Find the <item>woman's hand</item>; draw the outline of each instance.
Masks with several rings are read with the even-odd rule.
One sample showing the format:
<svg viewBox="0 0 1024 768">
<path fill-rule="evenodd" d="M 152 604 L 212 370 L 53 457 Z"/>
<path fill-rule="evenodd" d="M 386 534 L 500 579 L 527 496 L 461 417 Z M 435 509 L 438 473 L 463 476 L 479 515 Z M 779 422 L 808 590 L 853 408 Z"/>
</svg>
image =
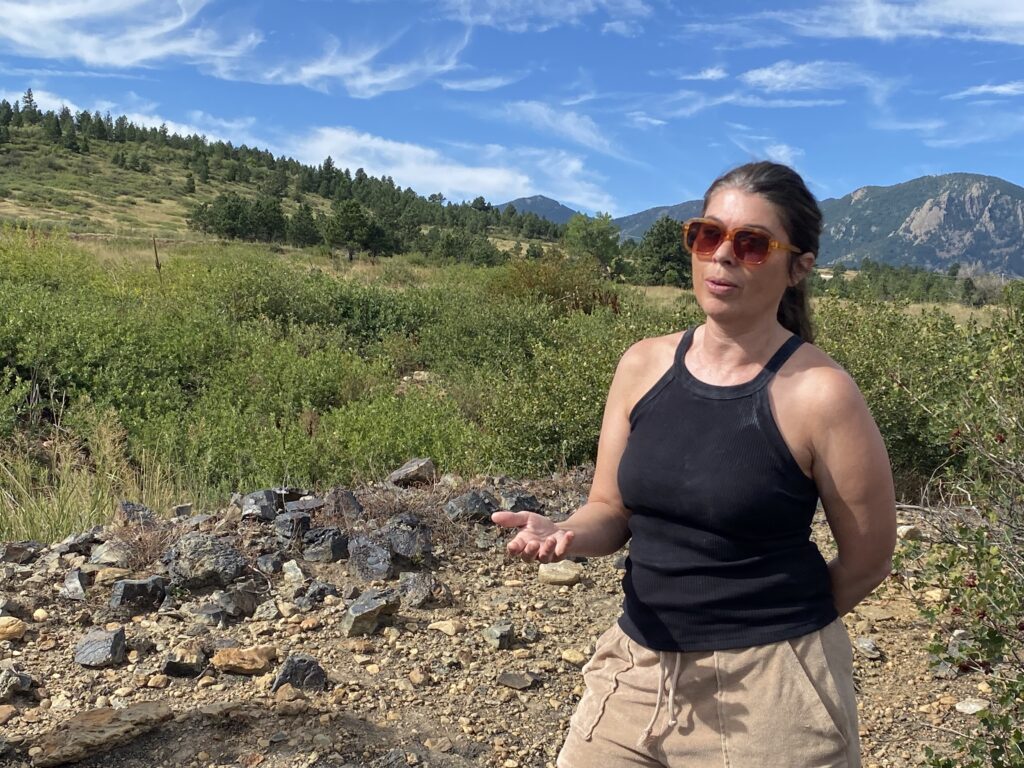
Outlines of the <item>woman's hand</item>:
<svg viewBox="0 0 1024 768">
<path fill-rule="evenodd" d="M 548 563 L 563 560 L 574 537 L 574 532 L 558 528 L 548 517 L 532 512 L 520 512 L 500 511 L 492 514 L 491 519 L 496 525 L 507 528 L 517 528 L 520 532 L 507 544 L 507 551 L 510 556 L 519 557 L 525 561 L 537 561 Z"/>
</svg>

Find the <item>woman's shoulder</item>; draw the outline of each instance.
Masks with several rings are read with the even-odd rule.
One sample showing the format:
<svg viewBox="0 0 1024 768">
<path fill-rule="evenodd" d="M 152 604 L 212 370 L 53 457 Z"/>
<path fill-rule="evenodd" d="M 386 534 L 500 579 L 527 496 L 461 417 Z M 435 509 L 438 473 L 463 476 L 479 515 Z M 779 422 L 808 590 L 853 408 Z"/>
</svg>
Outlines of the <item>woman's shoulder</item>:
<svg viewBox="0 0 1024 768">
<path fill-rule="evenodd" d="M 665 335 L 648 337 L 640 340 L 631 345 L 623 354 L 619 364 L 619 369 L 626 373 L 640 373 L 649 371 L 653 367 L 668 367 L 672 362 L 685 331 L 679 331 Z"/>
<path fill-rule="evenodd" d="M 809 404 L 817 402 L 829 407 L 839 405 L 851 398 L 859 399 L 861 395 L 857 386 L 851 375 L 838 363 L 820 348 L 811 343 L 805 343 L 797 348 L 790 359 L 779 372 L 780 378 L 785 381 Z"/>
</svg>

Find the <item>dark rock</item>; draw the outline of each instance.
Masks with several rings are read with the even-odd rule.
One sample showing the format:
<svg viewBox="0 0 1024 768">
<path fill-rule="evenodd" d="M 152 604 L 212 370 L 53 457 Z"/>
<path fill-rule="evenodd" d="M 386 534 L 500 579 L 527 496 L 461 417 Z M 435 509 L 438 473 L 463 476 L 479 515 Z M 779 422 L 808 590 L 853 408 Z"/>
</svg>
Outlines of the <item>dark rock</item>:
<svg viewBox="0 0 1024 768">
<path fill-rule="evenodd" d="M 365 581 L 380 580 L 393 578 L 395 571 L 390 550 L 379 539 L 364 535 L 358 535 L 351 539 L 348 546 L 349 558 L 349 571 L 355 576 Z"/>
<path fill-rule="evenodd" d="M 362 521 L 364 517 L 364 510 L 361 504 L 352 492 L 342 487 L 336 487 L 327 492 L 323 511 L 324 515 L 335 520 L 342 519 L 351 524 Z"/>
<path fill-rule="evenodd" d="M 17 693 L 28 693 L 31 689 L 33 685 L 33 680 L 31 676 L 21 671 L 15 664 L 0 673 L 0 704 L 4 704 L 12 700 Z"/>
<path fill-rule="evenodd" d="M 200 529 L 205 524 L 215 519 L 214 515 L 204 514 L 187 517 L 182 523 L 184 528 L 195 531 Z"/>
<path fill-rule="evenodd" d="M 195 611 L 195 615 L 198 621 L 209 626 L 214 626 L 225 629 L 228 625 L 228 614 L 219 604 L 208 602 L 199 606 Z"/>
<path fill-rule="evenodd" d="M 167 655 L 161 668 L 162 673 L 174 677 L 198 677 L 208 666 L 208 657 L 201 643 L 193 640 L 184 643 L 171 650 Z"/>
<path fill-rule="evenodd" d="M 486 490 L 473 490 L 450 501 L 444 507 L 444 511 L 453 522 L 473 522 L 490 523 L 490 515 L 500 509 L 500 505 L 497 499 Z"/>
<path fill-rule="evenodd" d="M 305 533 L 309 531 L 311 523 L 310 515 L 305 512 L 289 512 L 279 515 L 274 521 L 274 529 L 277 536 L 281 541 L 287 544 L 293 541 L 301 541 Z"/>
<path fill-rule="evenodd" d="M 263 573 L 267 575 L 274 575 L 282 572 L 283 566 L 283 560 L 278 554 L 266 554 L 259 556 L 256 560 L 256 568 Z"/>
<path fill-rule="evenodd" d="M 326 689 L 327 677 L 325 672 L 316 659 L 311 656 L 302 654 L 296 654 L 288 657 L 282 665 L 271 687 L 271 692 L 276 692 L 282 685 L 289 684 L 300 690 L 321 692 Z"/>
<path fill-rule="evenodd" d="M 118 506 L 118 512 L 121 522 L 127 525 L 152 526 L 157 523 L 157 516 L 154 511 L 142 504 L 130 501 L 122 500 Z"/>
<path fill-rule="evenodd" d="M 160 576 L 152 576 L 146 579 L 136 580 L 120 580 L 114 583 L 110 600 L 108 604 L 113 609 L 127 609 L 137 614 L 156 609 L 162 601 L 165 594 L 164 581 Z"/>
<path fill-rule="evenodd" d="M 113 631 L 95 629 L 86 634 L 77 644 L 74 659 L 80 665 L 92 668 L 100 668 L 116 666 L 124 663 L 126 656 L 126 641 L 124 629 L 119 628 Z"/>
<path fill-rule="evenodd" d="M 21 541 L 19 542 L 12 542 L 0 543 L 0 562 L 7 562 L 22 565 L 26 564 L 32 561 L 44 547 L 40 542 L 32 541 Z"/>
<path fill-rule="evenodd" d="M 309 610 L 316 606 L 322 604 L 327 596 L 338 596 L 338 592 L 337 588 L 330 584 L 317 580 L 313 580 L 310 584 L 295 601 L 296 605 L 305 610 Z"/>
<path fill-rule="evenodd" d="M 401 603 L 398 593 L 391 589 L 370 589 L 365 592 L 351 605 L 341 621 L 341 630 L 344 636 L 349 637 L 372 634 L 377 628 L 381 617 L 396 613 Z"/>
<path fill-rule="evenodd" d="M 122 542 L 114 540 L 105 542 L 94 548 L 89 559 L 89 563 L 97 565 L 124 568 L 128 566 L 130 553 L 127 546 Z"/>
<path fill-rule="evenodd" d="M 381 533 L 383 537 L 387 542 L 393 556 L 393 560 L 399 565 L 419 566 L 429 561 L 432 554 L 432 536 L 430 528 L 415 515 L 411 513 L 404 513 L 393 517 L 388 521 Z"/>
<path fill-rule="evenodd" d="M 482 633 L 485 640 L 490 646 L 497 650 L 504 650 L 510 648 L 515 638 L 513 626 L 511 622 L 502 620 L 485 629 Z"/>
<path fill-rule="evenodd" d="M 88 555 L 92 549 L 99 541 L 96 536 L 103 529 L 99 525 L 84 533 L 69 536 L 54 546 L 53 549 L 61 554 L 70 553 Z"/>
<path fill-rule="evenodd" d="M 523 641 L 524 643 L 531 644 L 537 642 L 541 637 L 541 631 L 536 625 L 530 622 L 526 622 L 521 628 L 518 634 L 518 639 Z"/>
<path fill-rule="evenodd" d="M 524 511 L 540 512 L 542 509 L 542 505 L 535 496 L 519 489 L 503 488 L 498 491 L 497 496 L 501 509 L 517 512 Z"/>
<path fill-rule="evenodd" d="M 285 513 L 298 512 L 303 512 L 307 514 L 312 515 L 324 508 L 325 504 L 324 499 L 313 496 L 301 498 L 295 501 L 290 501 L 285 504 Z"/>
<path fill-rule="evenodd" d="M 303 556 L 307 561 L 320 562 L 336 562 L 348 556 L 348 538 L 338 527 L 323 527 L 309 529 L 303 536 Z"/>
<path fill-rule="evenodd" d="M 497 682 L 502 685 L 518 690 L 524 690 L 528 689 L 538 682 L 539 678 L 531 673 L 504 672 L 498 676 Z"/>
<path fill-rule="evenodd" d="M 191 532 L 182 537 L 163 557 L 173 581 L 186 589 L 197 589 L 209 586 L 226 586 L 247 572 L 247 564 L 243 555 L 227 543 L 211 535 L 195 532 Z"/>
<path fill-rule="evenodd" d="M 281 509 L 278 506 L 277 494 L 273 490 L 267 489 L 246 494 L 237 502 L 241 509 L 243 520 L 273 521 Z"/>
<path fill-rule="evenodd" d="M 172 507 L 171 512 L 172 517 L 177 518 L 186 518 L 192 515 L 193 511 L 193 504 L 189 503 L 182 503 L 184 504 L 179 504 Z"/>
<path fill-rule="evenodd" d="M 443 607 L 452 604 L 452 592 L 448 586 L 436 578 L 433 574 L 426 572 L 401 572 L 399 579 L 398 590 L 404 604 L 414 608 L 421 608 L 427 605 L 434 607 Z"/>
<path fill-rule="evenodd" d="M 430 458 L 413 458 L 387 476 L 387 481 L 398 486 L 405 487 L 417 485 L 432 484 L 436 478 L 436 467 Z"/>
<path fill-rule="evenodd" d="M 27 622 L 31 620 L 33 610 L 29 607 L 16 600 L 16 599 L 0 595 L 0 617 L 5 616 L 11 616 Z"/>
<path fill-rule="evenodd" d="M 66 574 L 63 584 L 59 592 L 59 596 L 66 599 L 78 601 L 84 601 L 86 597 L 85 589 L 87 585 L 87 579 L 79 569 L 73 569 Z"/>
<path fill-rule="evenodd" d="M 231 618 L 238 619 L 251 617 L 255 613 L 260 601 L 258 591 L 254 582 L 248 581 L 240 584 L 233 585 L 226 590 L 215 592 L 211 599 Z"/>
</svg>

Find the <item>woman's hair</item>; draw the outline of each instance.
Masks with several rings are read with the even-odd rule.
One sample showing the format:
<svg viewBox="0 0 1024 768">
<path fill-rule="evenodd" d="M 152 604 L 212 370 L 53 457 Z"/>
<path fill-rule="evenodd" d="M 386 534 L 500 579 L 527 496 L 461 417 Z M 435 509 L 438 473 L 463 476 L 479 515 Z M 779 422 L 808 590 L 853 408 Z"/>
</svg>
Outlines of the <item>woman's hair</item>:
<svg viewBox="0 0 1024 768">
<path fill-rule="evenodd" d="M 721 189 L 730 188 L 761 196 L 774 205 L 791 244 L 800 249 L 800 254 L 790 254 L 790 270 L 799 256 L 805 252 L 818 253 L 823 218 L 817 202 L 798 173 L 788 166 L 766 161 L 742 165 L 725 173 L 713 182 L 704 195 L 703 203 L 705 212 L 713 194 Z M 814 342 L 814 333 L 811 321 L 806 279 L 801 279 L 795 286 L 787 287 L 778 308 L 777 318 L 784 327 L 809 342 Z"/>
</svg>

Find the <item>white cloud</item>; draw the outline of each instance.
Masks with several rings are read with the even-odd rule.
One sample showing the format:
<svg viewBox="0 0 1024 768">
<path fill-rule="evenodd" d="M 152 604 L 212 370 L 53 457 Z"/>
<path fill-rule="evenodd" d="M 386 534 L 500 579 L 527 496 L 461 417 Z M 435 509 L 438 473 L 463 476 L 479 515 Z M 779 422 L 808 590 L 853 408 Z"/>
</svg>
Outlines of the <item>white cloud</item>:
<svg viewBox="0 0 1024 768">
<path fill-rule="evenodd" d="M 925 139 L 924 143 L 929 147 L 945 149 L 958 148 L 975 144 L 1005 141 L 1024 132 L 1024 113 L 1000 112 L 985 110 L 983 114 L 975 114 L 949 128 L 945 133 Z"/>
<path fill-rule="evenodd" d="M 628 113 L 631 124 L 640 128 L 658 127 L 668 124 L 665 120 L 654 118 L 641 111 L 636 111 Z"/>
<path fill-rule="evenodd" d="M 645 18 L 651 15 L 652 9 L 642 0 L 545 0 L 442 0 L 439 4 L 448 17 L 470 26 L 491 26 L 515 32 L 542 31 L 562 25 L 579 23 L 586 16 L 602 11 L 614 21 L 625 19 Z"/>
<path fill-rule="evenodd" d="M 642 25 L 634 21 L 618 20 L 603 24 L 602 31 L 603 34 L 615 34 L 624 37 L 631 38 L 639 36 L 643 31 Z"/>
<path fill-rule="evenodd" d="M 916 132 L 924 134 L 932 134 L 944 128 L 947 124 L 946 120 L 935 118 L 931 119 L 927 118 L 912 120 L 884 119 L 872 122 L 872 127 L 882 130 Z"/>
<path fill-rule="evenodd" d="M 883 104 L 895 86 L 892 82 L 865 71 L 856 64 L 832 61 L 815 61 L 797 64 L 786 59 L 772 65 L 748 71 L 739 76 L 740 80 L 750 86 L 768 93 L 820 90 L 835 90 L 851 87 L 862 87 L 866 89 L 876 104 Z"/>
<path fill-rule="evenodd" d="M 1024 80 L 1023 80 L 994 85 L 989 84 L 974 86 L 958 92 L 945 96 L 944 99 L 958 99 L 975 97 L 980 96 L 1001 96 L 1003 97 L 1024 95 Z"/>
<path fill-rule="evenodd" d="M 90 66 L 122 68 L 148 64 L 168 59 L 179 59 L 219 67 L 253 50 L 262 40 L 256 32 L 243 33 L 231 41 L 196 19 L 208 0 L 179 0 L 174 4 L 153 0 L 35 0 L 31 3 L 6 0 L 0 3 L 0 46 L 15 55 L 46 59 L 76 59 Z"/>
<path fill-rule="evenodd" d="M 753 159 L 767 159 L 790 166 L 795 168 L 805 153 L 803 149 L 777 141 L 768 137 L 744 135 L 732 135 L 728 137 L 732 143 Z"/>
<path fill-rule="evenodd" d="M 342 51 L 338 40 L 332 39 L 323 55 L 314 61 L 296 66 L 280 66 L 263 72 L 257 79 L 276 84 L 299 84 L 317 90 L 327 90 L 329 83 L 340 81 L 352 97 L 359 98 L 371 98 L 385 92 L 408 89 L 434 77 L 454 70 L 458 65 L 458 56 L 469 42 L 470 34 L 468 29 L 462 37 L 451 41 L 445 46 L 424 51 L 420 57 L 393 63 L 383 63 L 378 61 L 384 51 L 393 46 L 397 38 L 358 50 Z"/>
<path fill-rule="evenodd" d="M 765 156 L 770 160 L 790 166 L 794 166 L 799 158 L 803 156 L 804 152 L 802 149 L 782 143 L 773 143 L 764 147 Z"/>
<path fill-rule="evenodd" d="M 535 101 L 519 101 L 506 104 L 502 115 L 516 122 L 526 123 L 543 132 L 555 135 L 610 156 L 620 156 L 611 141 L 603 135 L 597 124 L 588 116 L 570 111 L 561 112 L 544 103 Z"/>
<path fill-rule="evenodd" d="M 430 147 L 388 139 L 346 127 L 322 127 L 288 141 L 284 152 L 304 163 L 317 164 L 330 155 L 338 167 L 362 168 L 372 175 L 389 175 L 400 185 L 411 187 L 422 195 L 440 192 L 451 200 L 468 200 L 480 195 L 495 203 L 533 194 L 543 194 L 572 205 L 592 210 L 615 210 L 615 201 L 599 187 L 598 179 L 588 170 L 582 158 L 566 151 L 531 148 L 507 148 L 499 145 L 455 146 L 454 150 L 463 152 L 470 160 L 464 161 Z"/>
<path fill-rule="evenodd" d="M 818 8 L 761 14 L 785 22 L 798 34 L 824 38 L 864 38 L 891 40 L 908 37 L 973 39 L 1024 45 L 1024 4 L 1017 0 L 834 0 Z"/>
<path fill-rule="evenodd" d="M 495 90 L 517 82 L 523 79 L 527 74 L 520 74 L 504 76 L 498 75 L 460 80 L 439 80 L 440 85 L 447 90 L 481 92 Z"/>
<path fill-rule="evenodd" d="M 695 74 L 676 74 L 676 77 L 681 80 L 708 81 L 715 81 L 724 79 L 728 76 L 726 70 L 718 66 L 706 68 Z"/>
<path fill-rule="evenodd" d="M 58 112 L 66 105 L 74 114 L 83 110 L 73 102 L 51 92 L 33 88 L 33 98 L 38 108 L 45 112 L 50 110 Z M 6 100 L 13 105 L 16 101 L 20 103 L 25 92 L 5 91 L 0 91 L 0 99 Z"/>
</svg>

